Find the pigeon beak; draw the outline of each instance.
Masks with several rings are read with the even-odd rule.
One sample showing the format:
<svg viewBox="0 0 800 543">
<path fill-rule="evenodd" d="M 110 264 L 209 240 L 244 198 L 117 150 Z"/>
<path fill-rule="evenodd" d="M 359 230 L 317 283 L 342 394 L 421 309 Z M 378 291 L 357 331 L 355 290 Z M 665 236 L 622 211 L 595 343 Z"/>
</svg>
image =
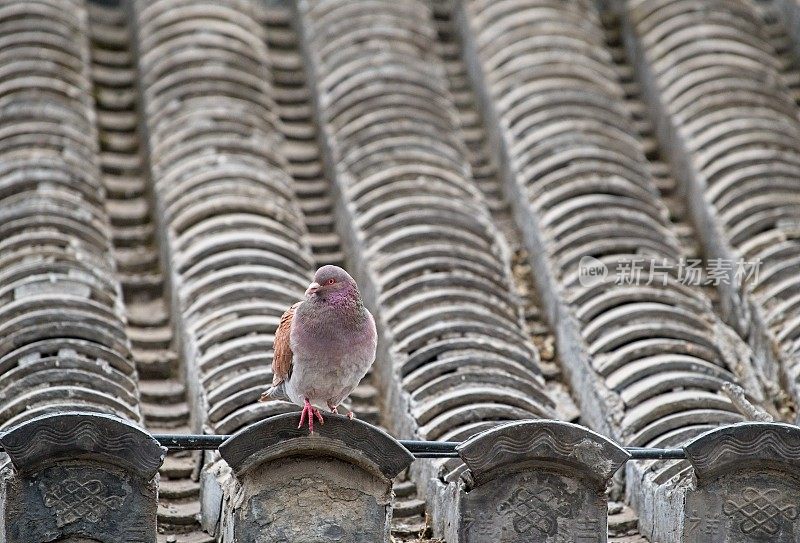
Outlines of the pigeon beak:
<svg viewBox="0 0 800 543">
<path fill-rule="evenodd" d="M 312 282 L 309 286 L 305 292 L 305 294 L 307 297 L 312 295 L 316 293 L 320 286 L 317 282 Z"/>
</svg>

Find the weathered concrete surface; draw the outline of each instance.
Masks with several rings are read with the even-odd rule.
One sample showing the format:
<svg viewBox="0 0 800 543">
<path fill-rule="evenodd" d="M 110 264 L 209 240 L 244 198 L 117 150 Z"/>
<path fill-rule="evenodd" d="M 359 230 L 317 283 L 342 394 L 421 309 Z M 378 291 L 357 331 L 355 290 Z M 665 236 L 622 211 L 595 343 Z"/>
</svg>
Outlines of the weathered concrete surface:
<svg viewBox="0 0 800 543">
<path fill-rule="evenodd" d="M 484 543 L 490 541 L 556 543 L 569 540 L 602 543 L 606 541 L 608 508 L 606 488 L 613 475 L 630 457 L 625 450 L 600 435 L 573 424 L 544 420 L 507 423 L 475 436 L 458 446 L 459 453 L 469 469 L 462 474 L 458 487 L 457 508 L 452 514 L 456 517 L 451 526 L 458 529 L 448 539 L 465 543 Z"/>
<path fill-rule="evenodd" d="M 256 543 L 306 541 L 310 543 L 336 542 L 347 543 L 389 542 L 390 505 L 392 500 L 391 484 L 379 481 L 358 467 L 336 459 L 322 458 L 313 460 L 293 458 L 259 466 L 249 473 L 234 497 L 223 523 L 222 542 L 249 541 Z"/>
<path fill-rule="evenodd" d="M 4 467 L 2 481 L 3 523 L 0 527 L 0 541 L 11 543 L 44 543 L 66 537 L 91 537 L 104 543 L 155 543 L 156 537 L 157 483 L 155 478 L 166 451 L 150 436 L 140 428 L 111 416 L 95 414 L 70 413 L 43 416 L 15 427 L 2 435 L 0 442 L 13 465 Z"/>
<path fill-rule="evenodd" d="M 392 479 L 414 460 L 410 453 L 386 433 L 366 423 L 330 414 L 313 435 L 297 427 L 298 414 L 285 414 L 268 419 L 241 430 L 219 448 L 224 463 L 218 462 L 204 474 L 205 496 L 218 495 L 222 504 L 204 501 L 204 510 L 209 518 L 221 516 L 220 525 L 214 528 L 223 543 L 318 542 L 365 543 L 383 541 L 388 543 L 392 508 Z M 215 483 L 225 492 L 211 492 Z"/>
<path fill-rule="evenodd" d="M 686 446 L 687 455 L 694 469 L 693 485 L 687 489 L 681 527 L 685 543 L 745 543 L 767 541 L 778 543 L 790 543 L 800 540 L 800 511 L 797 504 L 800 497 L 800 428 L 785 424 L 747 423 L 712 431 L 697 438 Z"/>
</svg>

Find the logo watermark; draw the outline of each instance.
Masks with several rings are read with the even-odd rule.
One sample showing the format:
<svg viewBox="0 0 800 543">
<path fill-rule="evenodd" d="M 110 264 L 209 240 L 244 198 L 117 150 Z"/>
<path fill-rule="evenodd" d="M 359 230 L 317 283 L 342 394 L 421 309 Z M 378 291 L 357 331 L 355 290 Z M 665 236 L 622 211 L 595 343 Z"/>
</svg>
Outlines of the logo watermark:
<svg viewBox="0 0 800 543">
<path fill-rule="evenodd" d="M 605 281 L 609 273 L 608 267 L 602 261 L 590 256 L 583 256 L 579 263 L 579 281 L 582 286 L 586 287 L 590 287 Z"/>
<path fill-rule="evenodd" d="M 607 281 L 610 275 L 616 285 L 667 285 L 671 280 L 687 286 L 708 286 L 731 285 L 739 286 L 747 282 L 757 283 L 761 264 L 760 259 L 749 260 L 741 259 L 708 259 L 705 263 L 700 259 L 688 259 L 682 258 L 677 261 L 663 258 L 633 257 L 621 258 L 609 264 L 590 256 L 585 256 L 579 261 L 578 277 L 579 283 L 586 288 Z"/>
</svg>

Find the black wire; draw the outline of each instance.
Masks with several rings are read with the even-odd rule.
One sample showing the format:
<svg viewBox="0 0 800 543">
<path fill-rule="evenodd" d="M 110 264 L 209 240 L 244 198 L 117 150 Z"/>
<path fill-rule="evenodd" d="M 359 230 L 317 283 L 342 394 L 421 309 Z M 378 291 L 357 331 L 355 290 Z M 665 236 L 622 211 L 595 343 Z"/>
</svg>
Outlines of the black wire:
<svg viewBox="0 0 800 543">
<path fill-rule="evenodd" d="M 154 434 L 153 437 L 162 445 L 171 450 L 215 450 L 230 436 L 224 435 L 187 435 L 165 434 Z M 456 447 L 460 442 L 449 442 L 406 440 L 399 440 L 402 445 L 417 458 L 443 458 L 458 457 Z M 659 448 L 627 447 L 626 450 L 631 454 L 631 458 L 637 460 L 655 460 L 686 459 L 685 451 L 680 448 Z"/>
<path fill-rule="evenodd" d="M 226 435 L 211 435 L 197 434 L 189 435 L 167 434 L 153 434 L 152 437 L 158 441 L 163 446 L 171 450 L 215 450 L 230 436 Z"/>
<path fill-rule="evenodd" d="M 165 447 L 172 451 L 203 450 L 216 450 L 230 435 L 179 434 L 153 434 L 152 437 Z M 417 458 L 455 458 L 459 456 L 456 450 L 457 442 L 422 441 L 418 440 L 402 440 L 398 442 Z M 633 460 L 661 460 L 686 459 L 686 454 L 682 448 L 661 448 L 625 447 Z M 0 447 L 0 453 L 4 449 Z"/>
<path fill-rule="evenodd" d="M 632 459 L 643 460 L 657 460 L 680 459 L 686 459 L 686 455 L 684 449 L 680 448 L 669 448 L 665 449 L 659 448 L 627 447 L 625 449 L 630 453 Z"/>
</svg>

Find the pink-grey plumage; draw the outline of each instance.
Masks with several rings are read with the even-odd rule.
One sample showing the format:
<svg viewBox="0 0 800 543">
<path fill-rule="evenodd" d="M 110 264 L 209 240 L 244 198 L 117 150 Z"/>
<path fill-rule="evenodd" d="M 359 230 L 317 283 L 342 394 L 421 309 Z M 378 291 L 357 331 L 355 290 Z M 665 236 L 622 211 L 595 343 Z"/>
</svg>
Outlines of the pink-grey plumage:
<svg viewBox="0 0 800 543">
<path fill-rule="evenodd" d="M 303 407 L 299 427 L 308 421 L 309 428 L 313 433 L 314 417 L 323 423 L 323 418 L 318 406 L 326 406 L 335 414 L 339 405 L 359 383 L 374 361 L 377 342 L 375 322 L 370 312 L 365 308 L 358 288 L 352 277 L 340 267 L 327 265 L 318 269 L 306 292 L 306 299 L 296 303 L 283 314 L 275 335 L 273 363 L 273 385 L 261 395 L 261 401 L 287 400 Z"/>
</svg>

